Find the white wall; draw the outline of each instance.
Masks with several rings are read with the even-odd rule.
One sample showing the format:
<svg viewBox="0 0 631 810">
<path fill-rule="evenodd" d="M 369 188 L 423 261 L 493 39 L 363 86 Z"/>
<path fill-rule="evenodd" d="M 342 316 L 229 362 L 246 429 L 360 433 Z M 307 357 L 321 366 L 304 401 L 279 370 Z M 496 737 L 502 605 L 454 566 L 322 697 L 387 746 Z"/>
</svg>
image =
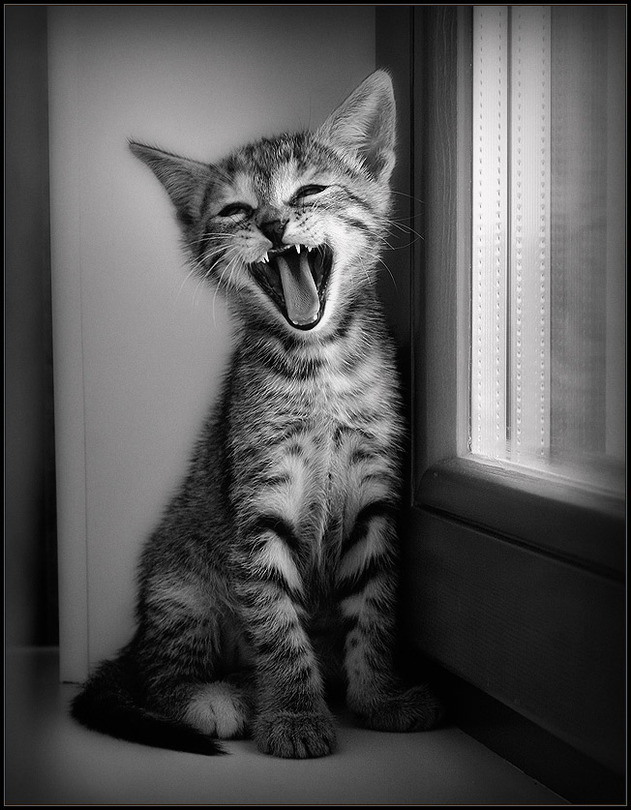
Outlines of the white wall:
<svg viewBox="0 0 631 810">
<path fill-rule="evenodd" d="M 82 680 L 89 666 L 126 642 L 132 632 L 136 565 L 139 549 L 184 470 L 196 431 L 216 389 L 229 349 L 229 322 L 221 301 L 189 281 L 170 204 L 154 176 L 127 151 L 128 137 L 209 162 L 251 138 L 316 125 L 374 66 L 374 6 L 51 6 L 49 35 L 52 244 L 59 528 L 62 680 Z"/>
</svg>

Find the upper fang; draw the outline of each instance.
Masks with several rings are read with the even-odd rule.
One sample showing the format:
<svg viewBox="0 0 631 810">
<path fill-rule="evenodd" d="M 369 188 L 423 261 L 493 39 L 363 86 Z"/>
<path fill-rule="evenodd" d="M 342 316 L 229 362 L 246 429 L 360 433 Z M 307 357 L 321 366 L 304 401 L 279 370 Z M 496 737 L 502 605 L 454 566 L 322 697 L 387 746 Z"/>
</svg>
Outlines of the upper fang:
<svg viewBox="0 0 631 810">
<path fill-rule="evenodd" d="M 298 254 L 299 252 L 300 254 L 301 247 L 300 249 L 300 244 L 295 244 L 295 248 Z"/>
</svg>

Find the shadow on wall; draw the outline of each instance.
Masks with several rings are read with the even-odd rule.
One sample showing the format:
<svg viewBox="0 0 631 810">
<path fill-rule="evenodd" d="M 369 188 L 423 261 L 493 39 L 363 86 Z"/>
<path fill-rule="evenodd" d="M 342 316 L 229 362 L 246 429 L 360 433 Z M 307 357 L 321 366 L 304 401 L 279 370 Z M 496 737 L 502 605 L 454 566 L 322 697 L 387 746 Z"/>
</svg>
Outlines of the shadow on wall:
<svg viewBox="0 0 631 810">
<path fill-rule="evenodd" d="M 5 426 L 6 514 L 5 523 L 6 583 L 6 637 L 8 646 L 53 645 L 58 641 L 57 573 L 50 278 L 48 175 L 47 34 L 45 6 L 9 6 L 5 8 L 6 201 L 5 330 Z"/>
</svg>

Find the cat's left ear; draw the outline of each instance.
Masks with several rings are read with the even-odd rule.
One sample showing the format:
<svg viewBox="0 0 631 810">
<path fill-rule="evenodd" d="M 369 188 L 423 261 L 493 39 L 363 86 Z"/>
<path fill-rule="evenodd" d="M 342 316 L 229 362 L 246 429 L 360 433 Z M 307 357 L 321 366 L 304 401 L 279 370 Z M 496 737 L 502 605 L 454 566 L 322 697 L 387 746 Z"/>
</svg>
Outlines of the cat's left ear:
<svg viewBox="0 0 631 810">
<path fill-rule="evenodd" d="M 395 163 L 395 150 L 396 108 L 392 82 L 388 73 L 379 69 L 366 78 L 353 92 L 327 119 L 319 130 L 318 135 L 331 143 L 338 149 L 357 156 L 376 179 L 385 183 L 390 176 Z"/>
</svg>

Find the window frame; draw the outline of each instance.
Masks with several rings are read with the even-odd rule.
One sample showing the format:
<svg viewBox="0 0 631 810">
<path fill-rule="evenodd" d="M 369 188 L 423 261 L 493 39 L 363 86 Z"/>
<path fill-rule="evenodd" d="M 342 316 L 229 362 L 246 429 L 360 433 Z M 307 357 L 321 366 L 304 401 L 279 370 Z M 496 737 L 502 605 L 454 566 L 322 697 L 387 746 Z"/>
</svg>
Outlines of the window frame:
<svg viewBox="0 0 631 810">
<path fill-rule="evenodd" d="M 625 501 L 560 479 L 472 457 L 467 446 L 469 350 L 470 231 L 471 99 L 471 7 L 377 7 L 377 61 L 392 72 L 399 105 L 399 167 L 393 183 L 400 191 L 394 217 L 413 222 L 418 238 L 396 237 L 395 248 L 384 260 L 396 279 L 399 293 L 386 298 L 386 307 L 401 344 L 402 377 L 408 397 L 411 432 L 411 459 L 403 549 L 402 614 L 408 643 L 416 654 L 438 666 L 448 679 L 455 677 L 565 746 L 574 755 L 584 758 L 581 780 L 574 774 L 552 787 L 578 790 L 577 800 L 621 795 L 625 752 Z M 546 747 L 534 745 L 529 772 L 541 773 Z M 486 724 L 486 741 L 505 754 L 499 735 Z"/>
</svg>

